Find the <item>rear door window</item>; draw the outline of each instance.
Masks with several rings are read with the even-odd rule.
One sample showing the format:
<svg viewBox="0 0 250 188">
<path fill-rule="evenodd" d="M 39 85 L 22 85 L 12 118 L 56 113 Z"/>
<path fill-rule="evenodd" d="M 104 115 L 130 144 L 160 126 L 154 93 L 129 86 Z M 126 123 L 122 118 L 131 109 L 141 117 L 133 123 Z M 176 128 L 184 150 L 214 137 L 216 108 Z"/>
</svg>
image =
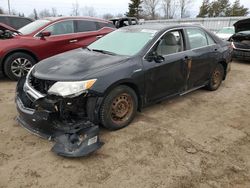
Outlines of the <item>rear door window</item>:
<svg viewBox="0 0 250 188">
<path fill-rule="evenodd" d="M 188 28 L 190 29 L 186 29 L 189 42 L 191 50 L 192 49 L 206 47 L 208 44 L 207 38 L 205 33 L 201 30 L 196 28 Z"/>
<path fill-rule="evenodd" d="M 76 21 L 77 25 L 76 23 L 77 27 L 77 32 L 89 32 L 98 30 L 97 25 L 97 23 L 93 21 L 82 20 L 78 20 Z"/>
</svg>

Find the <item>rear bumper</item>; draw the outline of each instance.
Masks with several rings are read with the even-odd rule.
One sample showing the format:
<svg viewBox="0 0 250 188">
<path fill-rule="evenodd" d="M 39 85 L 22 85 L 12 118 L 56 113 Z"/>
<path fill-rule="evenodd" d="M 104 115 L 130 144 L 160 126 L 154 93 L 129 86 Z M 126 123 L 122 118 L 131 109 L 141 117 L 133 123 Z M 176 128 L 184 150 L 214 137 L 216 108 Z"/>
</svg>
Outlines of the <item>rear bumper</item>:
<svg viewBox="0 0 250 188">
<path fill-rule="evenodd" d="M 250 51 L 247 51 L 235 49 L 233 51 L 233 58 L 239 59 L 242 60 L 250 60 Z"/>
</svg>

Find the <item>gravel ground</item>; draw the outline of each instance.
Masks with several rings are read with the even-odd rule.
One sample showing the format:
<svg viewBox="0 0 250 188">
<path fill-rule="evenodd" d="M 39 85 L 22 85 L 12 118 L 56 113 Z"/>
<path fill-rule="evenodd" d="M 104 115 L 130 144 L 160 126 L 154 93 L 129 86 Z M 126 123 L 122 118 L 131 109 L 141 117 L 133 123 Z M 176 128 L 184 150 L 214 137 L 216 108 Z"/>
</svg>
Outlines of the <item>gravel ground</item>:
<svg viewBox="0 0 250 188">
<path fill-rule="evenodd" d="M 4 79 L 0 79 L 0 187 L 7 187 L 11 188 L 20 187 L 90 187 L 141 187 L 145 188 L 164 187 L 176 188 L 183 187 L 199 187 L 203 188 L 216 187 L 230 187 L 234 188 L 241 187 L 250 188 L 250 63 L 234 62 L 230 74 L 217 92 L 210 92 L 202 89 L 191 93 L 185 96 L 166 101 L 144 109 L 142 113 L 138 113 L 136 119 L 129 127 L 115 132 L 101 131 L 101 139 L 106 143 L 102 148 L 89 157 L 74 159 L 69 159 L 57 156 L 49 151 L 53 144 L 31 134 L 22 128 L 14 121 L 17 114 L 13 100 L 16 83 Z"/>
</svg>

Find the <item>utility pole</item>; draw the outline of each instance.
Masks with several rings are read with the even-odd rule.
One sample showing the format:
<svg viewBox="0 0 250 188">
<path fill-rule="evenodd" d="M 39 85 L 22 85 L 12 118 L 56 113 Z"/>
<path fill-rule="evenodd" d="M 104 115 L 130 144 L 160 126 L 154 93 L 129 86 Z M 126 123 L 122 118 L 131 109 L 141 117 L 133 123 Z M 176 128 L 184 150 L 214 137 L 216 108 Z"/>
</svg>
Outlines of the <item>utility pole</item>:
<svg viewBox="0 0 250 188">
<path fill-rule="evenodd" d="M 11 0 L 8 0 L 8 6 L 9 14 L 11 14 L 10 1 Z"/>
</svg>

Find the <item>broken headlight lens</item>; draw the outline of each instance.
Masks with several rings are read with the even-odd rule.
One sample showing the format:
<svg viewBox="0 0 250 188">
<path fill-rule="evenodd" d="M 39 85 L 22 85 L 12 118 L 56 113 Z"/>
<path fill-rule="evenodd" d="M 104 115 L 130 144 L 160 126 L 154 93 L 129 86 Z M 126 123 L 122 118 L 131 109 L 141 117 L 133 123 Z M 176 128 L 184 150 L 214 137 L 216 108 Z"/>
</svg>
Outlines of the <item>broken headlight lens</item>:
<svg viewBox="0 0 250 188">
<path fill-rule="evenodd" d="M 94 84 L 96 81 L 96 79 L 93 79 L 84 81 L 64 82 L 57 82 L 53 85 L 51 87 L 48 91 L 49 94 L 51 94 L 64 97 L 73 97 L 78 96 L 83 93 L 87 90 L 91 88 Z"/>
</svg>

